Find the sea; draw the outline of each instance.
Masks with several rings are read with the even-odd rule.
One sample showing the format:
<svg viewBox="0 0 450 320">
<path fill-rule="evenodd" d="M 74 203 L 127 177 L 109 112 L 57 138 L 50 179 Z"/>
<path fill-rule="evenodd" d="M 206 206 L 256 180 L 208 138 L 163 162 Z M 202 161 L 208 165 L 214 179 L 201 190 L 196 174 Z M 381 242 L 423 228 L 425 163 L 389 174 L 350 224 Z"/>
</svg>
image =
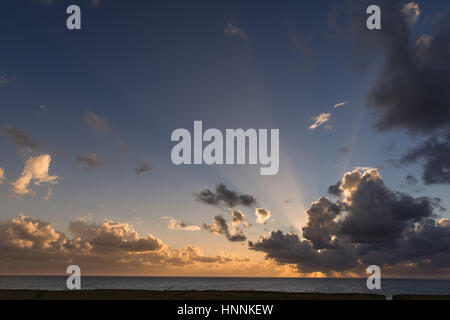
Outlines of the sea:
<svg viewBox="0 0 450 320">
<path fill-rule="evenodd" d="M 450 295 L 450 279 L 381 279 L 381 289 L 369 290 L 366 284 L 367 279 L 359 278 L 266 278 L 214 277 L 154 277 L 84 276 L 81 279 L 81 288 L 85 290 L 104 289 L 149 290 L 230 290 L 291 292 L 314 293 L 373 293 L 385 295 L 388 299 L 396 294 Z M 0 289 L 27 289 L 56 291 L 61 290 L 67 290 L 66 284 L 67 276 L 0 276 Z"/>
</svg>

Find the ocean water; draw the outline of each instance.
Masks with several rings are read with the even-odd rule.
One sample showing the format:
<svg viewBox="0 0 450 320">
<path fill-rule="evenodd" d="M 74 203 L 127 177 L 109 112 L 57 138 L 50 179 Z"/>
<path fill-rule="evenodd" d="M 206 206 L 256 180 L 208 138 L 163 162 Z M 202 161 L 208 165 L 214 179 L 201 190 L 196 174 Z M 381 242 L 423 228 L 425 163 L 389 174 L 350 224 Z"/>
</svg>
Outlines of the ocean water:
<svg viewBox="0 0 450 320">
<path fill-rule="evenodd" d="M 104 289 L 169 290 L 250 290 L 294 292 L 337 293 L 373 293 L 382 294 L 389 297 L 395 294 L 433 294 L 437 295 L 450 294 L 450 279 L 381 279 L 381 290 L 368 290 L 366 284 L 366 279 L 306 278 L 235 278 L 213 277 L 116 277 L 94 276 L 85 276 L 80 279 L 83 290 Z M 67 290 L 66 285 L 67 276 L 0 276 L 0 289 L 29 289 L 52 290 Z"/>
</svg>

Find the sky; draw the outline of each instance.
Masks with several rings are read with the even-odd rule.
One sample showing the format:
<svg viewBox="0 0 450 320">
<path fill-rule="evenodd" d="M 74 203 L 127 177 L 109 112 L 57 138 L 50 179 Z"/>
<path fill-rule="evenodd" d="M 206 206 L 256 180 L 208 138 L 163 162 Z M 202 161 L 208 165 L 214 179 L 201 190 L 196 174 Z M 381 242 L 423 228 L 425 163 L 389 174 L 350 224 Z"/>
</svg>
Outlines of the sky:
<svg viewBox="0 0 450 320">
<path fill-rule="evenodd" d="M 116 275 L 261 276 L 361 276 L 370 264 L 380 265 L 382 274 L 399 277 L 449 276 L 450 264 L 450 201 L 449 194 L 450 172 L 450 14 L 448 1 L 261 1 L 254 3 L 239 1 L 151 1 L 89 0 L 7 0 L 0 3 L 0 24 L 4 46 L 0 52 L 0 225 L 0 274 L 64 274 L 67 265 L 78 264 L 83 274 Z M 259 165 L 173 165 L 171 133 L 179 127 L 193 132 L 194 121 L 202 121 L 204 129 L 279 129 L 280 167 L 277 175 L 260 175 Z M 366 29 L 366 6 L 377 3 L 381 10 L 381 30 Z M 81 8 L 81 30 L 66 29 L 67 7 L 75 3 Z"/>
</svg>

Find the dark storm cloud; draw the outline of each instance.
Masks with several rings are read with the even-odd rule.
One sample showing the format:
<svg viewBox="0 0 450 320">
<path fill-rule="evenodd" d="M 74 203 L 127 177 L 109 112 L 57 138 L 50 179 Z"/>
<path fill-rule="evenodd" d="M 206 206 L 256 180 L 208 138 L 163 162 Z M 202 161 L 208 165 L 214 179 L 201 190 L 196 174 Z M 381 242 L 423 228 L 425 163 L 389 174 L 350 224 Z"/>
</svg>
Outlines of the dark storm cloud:
<svg viewBox="0 0 450 320">
<path fill-rule="evenodd" d="M 340 214 L 340 206 L 332 202 L 326 198 L 320 198 L 319 200 L 313 203 L 307 211 L 308 222 L 307 226 L 302 228 L 304 238 L 310 240 L 314 249 L 332 248 L 333 246 L 331 236 L 336 233 L 337 223 L 333 220 Z"/>
<path fill-rule="evenodd" d="M 150 165 L 147 161 L 142 161 L 141 160 L 140 165 L 138 168 L 134 168 L 135 173 L 139 175 L 140 174 L 151 171 L 152 169 Z"/>
<path fill-rule="evenodd" d="M 338 181 L 336 184 L 329 186 L 328 191 L 328 193 L 334 196 L 338 196 L 343 192 L 340 190 L 341 182 L 342 181 Z"/>
<path fill-rule="evenodd" d="M 339 152 L 346 154 L 350 153 L 351 151 L 351 147 L 349 146 L 344 146 L 340 148 L 339 147 Z"/>
<path fill-rule="evenodd" d="M 423 170 L 422 179 L 425 185 L 436 184 L 450 184 L 450 133 L 449 133 L 441 138 L 438 136 L 432 137 L 418 146 L 410 150 L 400 159 L 399 164 L 403 164 L 405 165 L 417 162 L 423 162 Z"/>
<path fill-rule="evenodd" d="M 372 59 L 377 51 L 382 53 L 384 57 L 384 64 L 376 82 L 368 94 L 369 104 L 379 115 L 376 126 L 379 130 L 396 129 L 405 129 L 410 133 L 430 133 L 450 125 L 450 90 L 448 90 L 450 83 L 450 11 L 441 13 L 432 34 L 415 36 L 412 31 L 415 21 L 419 18 L 418 11 L 405 10 L 404 2 L 399 0 L 385 0 L 376 2 L 381 8 L 382 31 L 368 30 L 365 26 L 365 9 L 370 2 L 358 2 L 355 7 L 360 11 L 355 17 L 353 26 L 357 33 L 359 46 L 374 53 L 367 55 Z"/>
<path fill-rule="evenodd" d="M 100 168 L 104 163 L 96 153 L 92 153 L 88 154 L 86 152 L 86 154 L 78 156 L 76 158 L 77 163 L 84 164 L 86 164 L 85 165 L 87 169 L 91 169 Z"/>
<path fill-rule="evenodd" d="M 385 0 L 378 3 L 382 11 L 382 32 L 375 32 L 355 23 L 354 30 L 358 30 L 358 42 L 361 47 L 382 54 L 384 58 L 383 66 L 377 80 L 368 94 L 368 103 L 378 117 L 376 127 L 381 131 L 392 129 L 404 129 L 411 134 L 427 135 L 431 134 L 436 135 L 450 127 L 450 53 L 450 10 L 437 14 L 434 23 L 434 28 L 430 34 L 415 34 L 414 27 L 420 16 L 420 9 L 414 4 L 410 3 L 406 5 L 400 0 Z M 449 154 L 450 146 L 448 136 L 440 141 L 435 137 L 403 156 L 400 162 L 391 161 L 395 164 L 407 164 L 419 161 L 423 162 L 423 174 L 422 179 L 425 184 L 446 184 L 450 183 L 449 160 Z M 366 51 L 366 56 L 375 57 Z M 424 155 L 419 154 L 424 151 Z"/>
<path fill-rule="evenodd" d="M 431 217 L 435 206 L 434 200 L 427 198 L 414 198 L 406 194 L 390 191 L 384 184 L 382 180 L 373 180 L 365 181 L 363 180 L 352 197 L 352 203 L 348 209 L 349 214 L 339 223 L 339 233 L 347 237 L 351 243 L 364 243 L 372 245 L 385 244 L 390 244 L 401 237 L 403 232 L 408 226 L 420 221 L 422 218 Z"/>
<path fill-rule="evenodd" d="M 8 138 L 13 145 L 19 149 L 24 150 L 30 151 L 34 151 L 38 149 L 39 145 L 37 142 L 32 139 L 28 132 L 22 129 L 15 127 L 11 125 L 7 125 L 4 129 L 3 131 L 4 135 Z"/>
<path fill-rule="evenodd" d="M 216 234 L 223 235 L 230 241 L 233 242 L 241 242 L 246 240 L 246 236 L 239 230 L 238 229 L 236 233 L 231 234 L 229 227 L 226 220 L 225 220 L 223 216 L 219 215 L 214 217 L 214 223 L 212 224 L 203 224 L 204 229 Z"/>
<path fill-rule="evenodd" d="M 301 272 L 307 273 L 314 272 L 320 272 L 329 273 L 330 270 L 337 271 L 343 271 L 350 270 L 358 266 L 354 258 L 354 248 L 335 250 L 328 250 L 320 251 L 313 249 L 309 241 L 302 240 L 295 234 L 285 234 L 281 231 L 273 231 L 269 237 L 256 242 L 249 241 L 249 249 L 256 251 L 260 251 L 266 253 L 267 257 L 273 259 L 279 263 L 286 264 L 295 264 Z"/>
<path fill-rule="evenodd" d="M 222 182 L 216 186 L 215 192 L 213 192 L 208 189 L 202 191 L 198 194 L 193 194 L 197 201 L 202 202 L 209 205 L 218 206 L 225 205 L 231 208 L 240 205 L 249 207 L 256 204 L 256 200 L 253 196 L 244 194 L 240 194 L 227 188 Z"/>
<path fill-rule="evenodd" d="M 406 185 L 411 186 L 416 186 L 418 184 L 418 180 L 417 179 L 414 175 L 410 174 L 405 177 L 405 181 Z"/>
<path fill-rule="evenodd" d="M 337 201 L 321 198 L 314 202 L 307 211 L 307 224 L 302 229 L 303 240 L 296 234 L 286 234 L 279 230 L 273 231 L 269 237 L 263 238 L 256 242 L 249 242 L 249 249 L 266 253 L 267 257 L 282 263 L 296 264 L 300 272 L 322 272 L 329 274 L 340 272 L 364 273 L 367 266 L 371 264 L 377 264 L 390 274 L 400 274 L 404 273 L 421 274 L 428 272 L 446 272 L 450 266 L 450 220 L 446 219 L 436 220 L 436 212 L 444 210 L 440 205 L 440 200 L 425 197 L 415 198 L 407 194 L 390 190 L 383 182 L 380 175 L 373 169 L 361 174 L 351 173 L 346 176 L 352 178 L 352 184 L 341 183 L 339 188 L 343 192 Z"/>
</svg>

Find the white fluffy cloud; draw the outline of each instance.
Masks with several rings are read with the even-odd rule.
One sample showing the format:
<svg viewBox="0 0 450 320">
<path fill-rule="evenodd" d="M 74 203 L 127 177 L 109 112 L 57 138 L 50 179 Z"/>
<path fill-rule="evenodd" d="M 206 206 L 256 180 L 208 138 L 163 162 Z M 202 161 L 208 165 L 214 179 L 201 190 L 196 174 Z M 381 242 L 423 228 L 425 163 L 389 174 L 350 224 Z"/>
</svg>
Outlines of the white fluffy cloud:
<svg viewBox="0 0 450 320">
<path fill-rule="evenodd" d="M 30 157 L 25 163 L 25 165 L 21 175 L 16 181 L 11 183 L 12 187 L 11 191 L 17 195 L 24 195 L 31 194 L 34 192 L 28 187 L 32 184 L 38 186 L 44 183 L 54 184 L 58 183 L 59 176 L 55 176 L 49 175 L 49 168 L 51 160 L 51 156 L 47 154 L 34 157 Z"/>
<path fill-rule="evenodd" d="M 367 181 L 371 180 L 375 181 L 376 180 L 381 180 L 381 176 L 377 168 L 366 168 L 362 174 L 360 170 L 362 167 L 357 167 L 357 169 L 351 172 L 346 172 L 342 180 L 342 185 L 341 183 L 340 188 L 343 193 L 344 197 L 344 202 L 350 205 L 352 202 L 352 198 L 354 194 L 358 189 L 358 187 L 363 179 Z"/>
<path fill-rule="evenodd" d="M 255 212 L 256 218 L 257 216 L 256 222 L 261 224 L 265 224 L 267 220 L 271 217 L 271 213 L 270 211 L 263 208 L 256 208 Z"/>
</svg>

